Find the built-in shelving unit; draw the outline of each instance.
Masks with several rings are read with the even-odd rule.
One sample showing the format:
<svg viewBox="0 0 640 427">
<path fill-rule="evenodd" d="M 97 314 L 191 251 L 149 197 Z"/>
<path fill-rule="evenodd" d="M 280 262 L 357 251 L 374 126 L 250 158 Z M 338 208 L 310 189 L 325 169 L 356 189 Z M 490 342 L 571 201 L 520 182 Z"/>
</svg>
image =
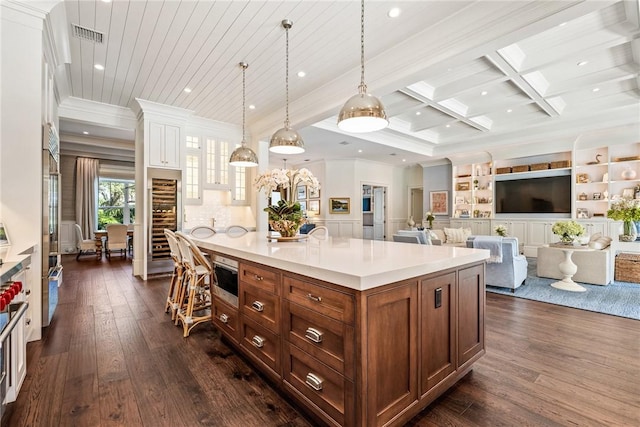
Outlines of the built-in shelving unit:
<svg viewBox="0 0 640 427">
<path fill-rule="evenodd" d="M 458 165 L 453 167 L 453 218 L 491 218 L 493 215 L 493 171 L 491 162 L 483 162 L 464 165 Z"/>
</svg>

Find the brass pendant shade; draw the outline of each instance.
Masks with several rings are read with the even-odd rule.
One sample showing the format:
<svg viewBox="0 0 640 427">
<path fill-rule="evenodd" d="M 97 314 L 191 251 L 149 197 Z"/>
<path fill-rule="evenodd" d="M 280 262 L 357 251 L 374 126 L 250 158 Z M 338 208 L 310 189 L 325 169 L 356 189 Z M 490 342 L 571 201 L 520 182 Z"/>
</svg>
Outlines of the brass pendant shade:
<svg viewBox="0 0 640 427">
<path fill-rule="evenodd" d="M 252 149 L 246 146 L 245 135 L 245 117 L 246 113 L 245 102 L 245 91 L 246 83 L 245 72 L 249 65 L 245 62 L 240 62 L 239 65 L 242 69 L 243 84 L 242 89 L 243 96 L 242 105 L 243 112 L 242 125 L 242 139 L 241 146 L 235 149 L 230 156 L 229 164 L 238 167 L 254 167 L 258 166 L 258 157 Z"/>
<path fill-rule="evenodd" d="M 289 41 L 288 30 L 294 25 L 292 21 L 286 19 L 282 21 L 282 25 L 286 32 L 286 77 L 285 81 L 286 85 L 286 111 L 284 127 L 276 131 L 271 137 L 269 147 L 269 151 L 279 154 L 299 154 L 305 151 L 303 138 L 295 130 L 290 127 L 289 116 L 289 92 L 288 88 L 289 76 Z"/>
<path fill-rule="evenodd" d="M 389 123 L 383 104 L 379 99 L 372 95 L 367 93 L 367 89 L 364 76 L 364 0 L 361 0 L 361 81 L 359 87 L 359 93 L 349 98 L 341 110 L 338 117 L 338 128 L 344 131 L 354 133 L 360 133 L 380 130 L 386 127 Z"/>
</svg>

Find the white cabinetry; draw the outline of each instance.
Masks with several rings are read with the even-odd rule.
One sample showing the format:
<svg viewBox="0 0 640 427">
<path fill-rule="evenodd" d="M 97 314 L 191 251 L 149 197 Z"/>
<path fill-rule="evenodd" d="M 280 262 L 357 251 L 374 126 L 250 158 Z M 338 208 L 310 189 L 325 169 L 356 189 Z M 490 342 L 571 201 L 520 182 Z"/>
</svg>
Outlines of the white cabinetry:
<svg viewBox="0 0 640 427">
<path fill-rule="evenodd" d="M 538 246 L 552 243 L 556 242 L 560 239 L 552 233 L 552 226 L 557 221 L 528 221 L 527 239 L 526 243 L 529 245 Z"/>
<path fill-rule="evenodd" d="M 502 225 L 506 228 L 508 236 L 517 238 L 520 245 L 527 243 L 527 235 L 528 221 L 522 220 L 500 220 L 496 219 L 491 222 L 491 234 L 495 234 L 495 229 L 497 225 Z"/>
<path fill-rule="evenodd" d="M 608 223 L 604 221 L 592 220 L 580 220 L 580 219 L 576 221 L 581 224 L 585 229 L 586 235 L 591 236 L 595 234 L 600 233 L 605 236 L 609 235 L 608 231 L 609 227 Z"/>
<path fill-rule="evenodd" d="M 453 218 L 491 218 L 493 215 L 493 181 L 492 166 L 491 162 L 485 162 L 453 166 Z"/>
<path fill-rule="evenodd" d="M 373 240 L 374 235 L 373 226 L 363 226 L 363 239 L 369 240 Z"/>
<path fill-rule="evenodd" d="M 27 366 L 26 346 L 27 342 L 26 335 L 26 317 L 24 314 L 18 322 L 11 333 L 9 338 L 10 342 L 10 357 L 9 371 L 7 374 L 7 384 L 6 403 L 14 402 L 16 400 L 21 387 L 26 376 Z M 26 295 L 27 279 L 26 270 L 23 269 L 11 277 L 11 282 L 22 282 L 23 287 L 21 291 L 12 301 L 12 303 L 22 302 L 26 301 Z"/>
<path fill-rule="evenodd" d="M 180 127 L 171 125 L 149 122 L 149 166 L 158 167 L 180 169 L 180 160 L 181 146 Z"/>
<path fill-rule="evenodd" d="M 608 208 L 609 198 L 608 184 L 609 180 L 609 156 L 607 147 L 600 147 L 589 149 L 579 149 L 575 151 L 575 197 L 576 217 L 581 218 L 590 217 L 594 215 L 605 216 Z"/>
<path fill-rule="evenodd" d="M 451 219 L 450 222 L 450 228 L 467 228 L 471 229 L 471 235 L 491 235 L 491 221 L 487 219 L 488 220 L 479 220 Z"/>
</svg>

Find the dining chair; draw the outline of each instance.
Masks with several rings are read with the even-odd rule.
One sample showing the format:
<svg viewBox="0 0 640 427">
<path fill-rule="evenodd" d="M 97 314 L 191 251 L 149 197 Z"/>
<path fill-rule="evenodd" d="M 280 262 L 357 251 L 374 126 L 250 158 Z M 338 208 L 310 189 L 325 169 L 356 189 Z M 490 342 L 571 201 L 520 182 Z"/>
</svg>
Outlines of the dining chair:
<svg viewBox="0 0 640 427">
<path fill-rule="evenodd" d="M 325 226 L 316 226 L 307 233 L 308 235 L 313 237 L 317 239 L 324 240 L 328 238 L 329 237 L 328 228 Z"/>
<path fill-rule="evenodd" d="M 107 236 L 105 249 L 108 260 L 110 259 L 111 251 L 119 250 L 126 260 L 127 254 L 127 247 L 128 243 L 127 238 L 127 225 L 121 224 L 109 224 L 106 226 Z"/>
<path fill-rule="evenodd" d="M 174 232 L 168 229 L 164 229 L 164 234 L 169 244 L 171 260 L 173 260 L 174 266 L 165 306 L 165 313 L 171 312 L 171 319 L 175 321 L 176 314 L 179 307 L 179 298 L 184 280 L 183 279 L 184 267 L 182 261 L 182 256 L 177 238 Z"/>
<path fill-rule="evenodd" d="M 87 253 L 87 251 L 92 251 L 94 255 L 96 251 L 96 244 L 95 240 L 91 239 L 84 239 L 82 230 L 79 224 L 75 223 L 74 226 L 76 234 L 76 247 L 78 251 L 76 258 L 77 261 L 83 253 Z"/>
<path fill-rule="evenodd" d="M 201 226 L 196 226 L 191 229 L 189 233 L 190 236 L 197 238 L 206 238 L 211 237 L 216 234 L 216 231 L 211 227 L 203 225 L 199 225 Z"/>
<path fill-rule="evenodd" d="M 132 234 L 134 230 L 134 225 L 135 224 L 131 223 L 127 225 L 127 245 L 130 257 L 131 256 L 133 255 L 133 235 L 129 235 L 130 231 Z"/>
<path fill-rule="evenodd" d="M 188 337 L 192 328 L 201 323 L 211 321 L 211 304 L 210 283 L 207 283 L 207 279 L 211 277 L 213 269 L 211 264 L 193 241 L 185 234 L 181 232 L 175 232 L 182 257 L 182 261 L 184 269 L 183 283 L 178 300 L 178 307 L 176 315 L 175 324 L 182 323 L 183 329 L 183 336 Z"/>
</svg>

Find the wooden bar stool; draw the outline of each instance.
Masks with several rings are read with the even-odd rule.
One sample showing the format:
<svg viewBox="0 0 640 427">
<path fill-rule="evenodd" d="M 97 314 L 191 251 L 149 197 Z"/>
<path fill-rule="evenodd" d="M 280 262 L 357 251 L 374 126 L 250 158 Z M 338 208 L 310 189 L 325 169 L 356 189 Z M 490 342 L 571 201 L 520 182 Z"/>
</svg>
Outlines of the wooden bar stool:
<svg viewBox="0 0 640 427">
<path fill-rule="evenodd" d="M 184 268 L 182 262 L 182 256 L 177 239 L 174 232 L 168 229 L 163 230 L 169 244 L 171 257 L 174 263 L 174 267 L 168 292 L 165 308 L 165 312 L 167 313 L 171 310 L 171 319 L 175 320 L 177 311 L 179 307 L 179 297 L 183 283 L 183 278 Z"/>
<path fill-rule="evenodd" d="M 179 307 L 176 314 L 175 325 L 182 323 L 183 327 L 184 337 L 188 336 L 192 328 L 201 323 L 211 321 L 211 303 L 210 284 L 205 282 L 210 281 L 213 270 L 211 264 L 197 246 L 191 240 L 188 236 L 180 232 L 175 232 L 182 256 L 184 270 L 183 283 L 180 293 L 178 297 Z"/>
</svg>

